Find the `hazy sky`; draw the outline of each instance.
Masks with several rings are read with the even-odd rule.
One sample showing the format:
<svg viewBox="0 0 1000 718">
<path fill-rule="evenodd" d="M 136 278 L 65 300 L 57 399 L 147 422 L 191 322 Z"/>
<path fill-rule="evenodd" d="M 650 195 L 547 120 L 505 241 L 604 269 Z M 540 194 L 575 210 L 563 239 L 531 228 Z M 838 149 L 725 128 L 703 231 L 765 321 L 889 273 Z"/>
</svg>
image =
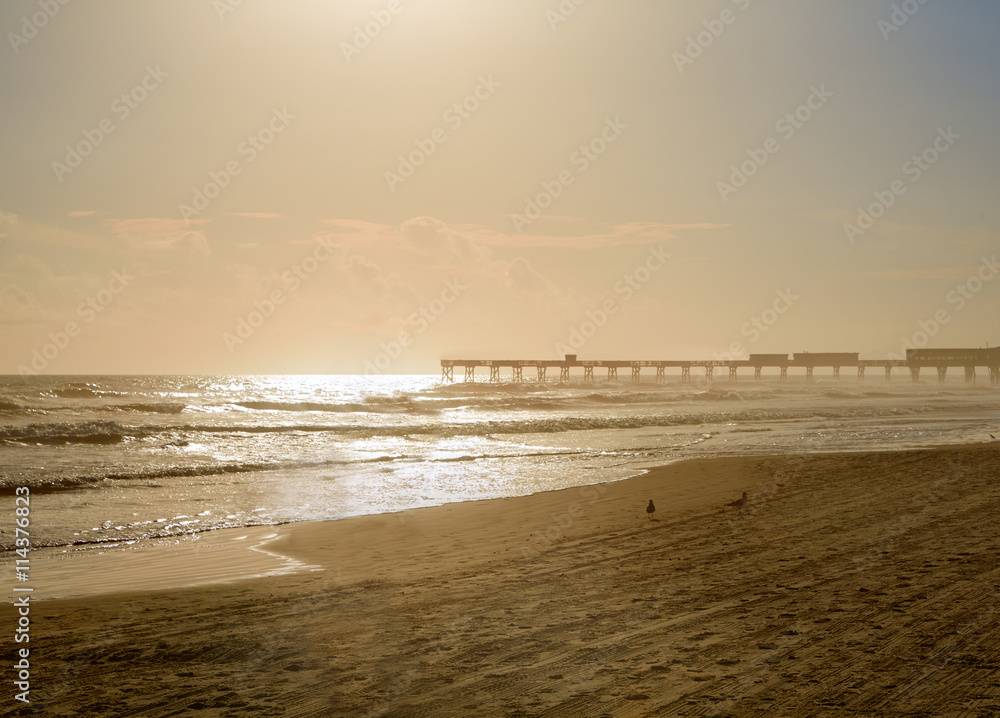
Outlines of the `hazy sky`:
<svg viewBox="0 0 1000 718">
<path fill-rule="evenodd" d="M 783 0 L 215 0 L 8 0 L 0 6 L 0 148 L 0 374 L 33 367 L 47 373 L 360 373 L 376 365 L 386 373 L 437 372 L 440 358 L 553 358 L 570 346 L 583 358 L 684 359 L 766 352 L 855 351 L 870 359 L 901 352 L 905 340 L 936 347 L 1000 344 L 998 173 L 1000 166 L 1000 4 L 992 0 Z"/>
</svg>

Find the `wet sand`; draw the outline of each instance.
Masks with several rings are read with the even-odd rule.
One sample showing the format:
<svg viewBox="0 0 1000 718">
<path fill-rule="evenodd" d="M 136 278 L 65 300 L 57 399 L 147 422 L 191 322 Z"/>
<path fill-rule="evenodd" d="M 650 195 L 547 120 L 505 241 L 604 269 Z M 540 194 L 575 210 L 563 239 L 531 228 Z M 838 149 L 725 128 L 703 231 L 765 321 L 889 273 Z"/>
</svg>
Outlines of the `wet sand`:
<svg viewBox="0 0 1000 718">
<path fill-rule="evenodd" d="M 209 586 L 159 591 L 132 591 L 34 603 L 32 610 L 32 704 L 41 715 L 148 716 L 646 716 L 675 715 L 804 716 L 1000 715 L 1000 529 L 1000 446 L 993 444 L 906 452 L 697 460 L 664 467 L 628 481 L 514 498 L 412 510 L 398 514 L 276 527 L 264 547 L 311 569 Z M 136 583 L 165 568 L 162 561 L 131 567 Z M 751 497 L 742 514 L 721 507 L 744 491 Z M 4 625 L 14 626 L 12 606 L 4 605 Z M 644 509 L 651 498 L 658 509 L 650 522 Z M 3 713 L 23 712 L 7 697 Z"/>
</svg>

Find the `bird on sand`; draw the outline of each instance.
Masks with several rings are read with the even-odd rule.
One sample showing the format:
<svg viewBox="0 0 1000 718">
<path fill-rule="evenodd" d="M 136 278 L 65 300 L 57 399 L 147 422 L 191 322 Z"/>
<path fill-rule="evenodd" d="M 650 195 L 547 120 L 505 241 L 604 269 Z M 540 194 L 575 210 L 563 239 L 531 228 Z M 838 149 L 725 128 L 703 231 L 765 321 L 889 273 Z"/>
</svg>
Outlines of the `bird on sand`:
<svg viewBox="0 0 1000 718">
<path fill-rule="evenodd" d="M 727 503 L 726 506 L 738 508 L 741 515 L 742 509 L 748 504 L 749 500 L 747 492 L 744 491 L 740 499 Z"/>
<path fill-rule="evenodd" d="M 997 438 L 994 435 L 990 434 L 990 438 L 993 439 Z"/>
<path fill-rule="evenodd" d="M 652 498 L 647 505 L 646 510 L 648 517 L 651 522 L 653 515 L 653 513 L 656 511 Z"/>
</svg>

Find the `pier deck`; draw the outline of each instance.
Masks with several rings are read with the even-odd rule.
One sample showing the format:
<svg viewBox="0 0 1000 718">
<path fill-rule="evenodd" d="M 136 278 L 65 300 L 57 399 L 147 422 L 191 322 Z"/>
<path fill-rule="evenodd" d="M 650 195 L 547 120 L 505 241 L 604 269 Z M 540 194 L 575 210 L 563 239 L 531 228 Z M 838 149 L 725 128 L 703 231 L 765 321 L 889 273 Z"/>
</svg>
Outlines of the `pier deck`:
<svg viewBox="0 0 1000 718">
<path fill-rule="evenodd" d="M 570 381 L 574 367 L 582 370 L 583 381 L 595 381 L 594 369 L 606 369 L 608 381 L 618 380 L 618 369 L 629 369 L 633 383 L 640 381 L 643 369 L 655 369 L 655 381 L 666 382 L 667 369 L 679 369 L 680 382 L 691 382 L 691 368 L 703 369 L 705 381 L 714 381 L 716 369 L 727 371 L 729 381 L 737 382 L 739 369 L 754 369 L 754 381 L 761 381 L 764 368 L 778 368 L 780 380 L 787 380 L 789 368 L 805 369 L 805 378 L 812 381 L 815 368 L 832 369 L 833 377 L 839 379 L 841 368 L 856 368 L 858 381 L 865 381 L 867 369 L 883 369 L 885 380 L 890 382 L 893 368 L 908 368 L 912 381 L 919 381 L 921 368 L 935 368 L 940 382 L 944 382 L 949 368 L 963 368 L 967 383 L 975 383 L 977 366 L 987 368 L 992 386 L 1000 384 L 1000 349 L 925 349 L 907 350 L 907 359 L 860 359 L 858 353 L 812 353 L 751 355 L 746 360 L 579 360 L 576 355 L 567 355 L 561 360 L 488 359 L 441 359 L 442 381 L 454 381 L 455 367 L 464 368 L 465 381 L 476 381 L 476 368 L 489 368 L 491 382 L 502 382 L 501 369 L 509 369 L 512 382 L 524 382 L 524 369 L 535 370 L 539 382 L 549 379 L 549 370 L 559 369 L 559 381 Z"/>
</svg>

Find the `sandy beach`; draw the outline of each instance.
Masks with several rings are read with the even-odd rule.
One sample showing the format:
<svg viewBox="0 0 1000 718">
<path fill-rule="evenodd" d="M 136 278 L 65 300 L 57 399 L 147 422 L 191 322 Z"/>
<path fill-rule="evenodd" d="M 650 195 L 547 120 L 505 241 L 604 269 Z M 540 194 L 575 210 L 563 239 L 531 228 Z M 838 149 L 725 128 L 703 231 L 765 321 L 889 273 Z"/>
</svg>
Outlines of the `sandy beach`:
<svg viewBox="0 0 1000 718">
<path fill-rule="evenodd" d="M 3 714 L 62 716 L 662 716 L 675 715 L 800 716 L 1000 716 L 1000 605 L 998 444 L 902 452 L 692 460 L 654 470 L 636 479 L 524 497 L 458 504 L 331 522 L 281 525 L 260 538 L 267 551 L 305 567 L 280 575 L 170 590 L 130 591 L 35 602 L 32 611 L 32 707 L 5 698 Z M 148 585 L 148 572 L 165 572 L 164 563 L 132 561 L 133 585 Z M 751 497 L 742 513 L 722 507 L 744 491 Z M 13 608 L 3 605 L 5 625 L 14 625 Z M 651 498 L 657 509 L 650 522 L 644 509 Z"/>
</svg>

